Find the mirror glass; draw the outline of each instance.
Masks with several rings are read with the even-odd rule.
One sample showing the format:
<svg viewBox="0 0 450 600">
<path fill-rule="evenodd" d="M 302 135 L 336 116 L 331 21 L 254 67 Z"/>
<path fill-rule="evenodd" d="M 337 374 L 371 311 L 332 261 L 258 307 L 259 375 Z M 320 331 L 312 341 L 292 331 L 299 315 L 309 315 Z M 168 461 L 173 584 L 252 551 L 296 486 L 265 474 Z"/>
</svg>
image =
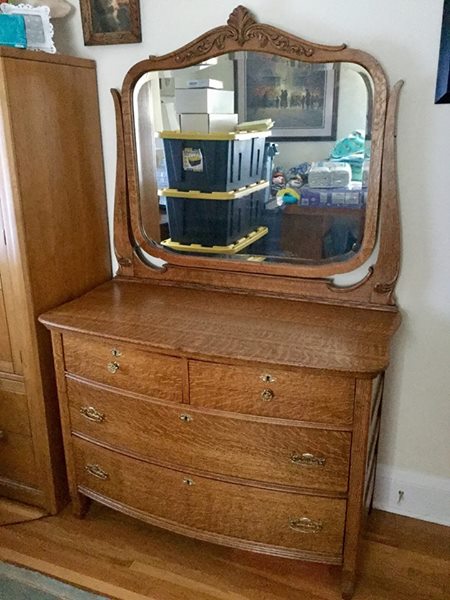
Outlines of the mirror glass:
<svg viewBox="0 0 450 600">
<path fill-rule="evenodd" d="M 192 67 L 145 73 L 135 86 L 133 102 L 142 230 L 149 239 L 157 242 L 168 252 L 238 261 L 305 263 L 347 260 L 358 252 L 364 235 L 365 211 L 368 190 L 373 100 L 373 82 L 365 69 L 354 63 L 307 63 L 258 52 L 235 52 L 211 59 Z"/>
</svg>

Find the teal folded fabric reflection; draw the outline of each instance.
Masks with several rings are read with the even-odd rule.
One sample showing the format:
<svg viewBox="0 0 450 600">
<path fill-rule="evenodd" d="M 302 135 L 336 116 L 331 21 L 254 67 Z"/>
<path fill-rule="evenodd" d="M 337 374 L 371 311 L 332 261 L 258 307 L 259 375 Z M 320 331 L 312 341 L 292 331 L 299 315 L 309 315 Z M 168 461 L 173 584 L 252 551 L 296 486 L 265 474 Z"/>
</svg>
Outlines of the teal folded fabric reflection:
<svg viewBox="0 0 450 600">
<path fill-rule="evenodd" d="M 10 46 L 18 48 L 27 48 L 27 42 L 25 22 L 23 15 L 16 14 L 12 15 L 0 14 L 0 46 Z"/>
</svg>

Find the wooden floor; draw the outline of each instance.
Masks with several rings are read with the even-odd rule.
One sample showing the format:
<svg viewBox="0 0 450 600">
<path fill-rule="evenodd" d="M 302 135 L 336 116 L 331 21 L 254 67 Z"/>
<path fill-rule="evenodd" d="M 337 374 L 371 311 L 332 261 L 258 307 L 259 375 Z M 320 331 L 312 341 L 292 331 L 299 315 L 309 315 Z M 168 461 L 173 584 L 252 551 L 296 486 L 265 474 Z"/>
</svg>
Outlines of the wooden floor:
<svg viewBox="0 0 450 600">
<path fill-rule="evenodd" d="M 102 594 L 109 598 L 124 600 L 318 600 L 339 600 L 339 568 L 263 556 L 195 541 L 157 529 L 94 504 L 84 520 L 75 519 L 67 509 L 59 515 L 21 524 L 0 526 L 0 559 L 26 566 Z M 450 528 L 375 511 L 370 518 L 363 549 L 362 572 L 354 600 L 450 600 Z"/>
<path fill-rule="evenodd" d="M 42 517 L 46 514 L 43 510 L 3 498 L 0 498 L 0 526 L 34 520 Z"/>
</svg>

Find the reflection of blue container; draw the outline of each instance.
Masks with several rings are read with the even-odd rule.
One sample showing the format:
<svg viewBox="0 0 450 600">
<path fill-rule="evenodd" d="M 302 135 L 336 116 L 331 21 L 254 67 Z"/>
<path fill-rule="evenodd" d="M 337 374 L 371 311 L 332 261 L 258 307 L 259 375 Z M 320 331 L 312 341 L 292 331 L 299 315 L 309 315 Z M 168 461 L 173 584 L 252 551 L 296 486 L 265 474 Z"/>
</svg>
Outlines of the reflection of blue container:
<svg viewBox="0 0 450 600">
<path fill-rule="evenodd" d="M 237 192 L 225 192 L 201 193 L 196 191 L 187 192 L 171 189 L 160 190 L 159 194 L 166 197 L 170 236 L 171 240 L 185 245 L 192 244 L 200 244 L 204 246 L 226 246 L 234 243 L 261 225 L 265 193 L 269 183 L 263 183 L 250 186 Z"/>
<path fill-rule="evenodd" d="M 169 187 L 175 189 L 184 191 L 197 190 L 201 192 L 222 192 L 239 189 L 262 180 L 265 154 L 265 143 L 268 132 L 242 133 L 232 133 L 196 134 L 171 131 L 159 133 L 163 139 L 166 157 Z"/>
</svg>

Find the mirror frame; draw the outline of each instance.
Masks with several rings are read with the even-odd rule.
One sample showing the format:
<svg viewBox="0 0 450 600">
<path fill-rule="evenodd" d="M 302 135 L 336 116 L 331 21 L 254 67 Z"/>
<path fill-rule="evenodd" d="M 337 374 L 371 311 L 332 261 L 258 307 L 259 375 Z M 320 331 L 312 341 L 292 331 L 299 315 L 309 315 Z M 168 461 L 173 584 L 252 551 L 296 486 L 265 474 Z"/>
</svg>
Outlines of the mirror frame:
<svg viewBox="0 0 450 600">
<path fill-rule="evenodd" d="M 328 285 L 333 276 L 352 271 L 366 262 L 374 251 L 380 231 L 379 220 L 382 203 L 382 168 L 389 94 L 387 78 L 381 66 L 374 57 L 362 51 L 349 48 L 344 44 L 337 46 L 327 46 L 306 41 L 267 24 L 259 24 L 245 7 L 239 5 L 231 14 L 226 25 L 212 29 L 171 53 L 158 57 L 152 56 L 134 65 L 125 76 L 121 95 L 113 89 L 117 117 L 118 163 L 116 186 L 115 232 L 116 252 L 121 269 L 120 274 L 129 275 L 136 272 L 129 266 L 137 260 L 148 268 L 153 266 L 145 259 L 145 253 L 166 262 L 161 271 L 198 270 L 224 273 L 233 272 L 239 275 L 318 280 Z M 157 203 L 156 208 L 141 206 L 135 129 L 134 102 L 134 90 L 140 78 L 148 72 L 178 69 L 195 65 L 204 60 L 230 52 L 237 52 L 244 50 L 271 53 L 291 59 L 312 63 L 350 62 L 362 66 L 372 78 L 374 86 L 374 96 L 369 184 L 363 240 L 359 251 L 344 261 L 326 261 L 314 264 L 270 263 L 242 262 L 174 253 L 166 250 L 151 238 L 151 228 L 156 225 L 159 231 L 159 213 Z M 149 192 L 157 197 L 155 159 L 153 155 L 152 179 L 153 189 Z M 394 128 L 397 100 L 396 94 L 391 130 Z M 395 164 L 395 147 L 389 159 Z M 126 251 L 127 242 L 133 248 L 132 253 Z M 395 185 L 393 205 L 396 209 L 396 187 Z M 142 278 L 146 269 L 137 269 Z M 369 269 L 368 276 L 374 271 Z"/>
</svg>

